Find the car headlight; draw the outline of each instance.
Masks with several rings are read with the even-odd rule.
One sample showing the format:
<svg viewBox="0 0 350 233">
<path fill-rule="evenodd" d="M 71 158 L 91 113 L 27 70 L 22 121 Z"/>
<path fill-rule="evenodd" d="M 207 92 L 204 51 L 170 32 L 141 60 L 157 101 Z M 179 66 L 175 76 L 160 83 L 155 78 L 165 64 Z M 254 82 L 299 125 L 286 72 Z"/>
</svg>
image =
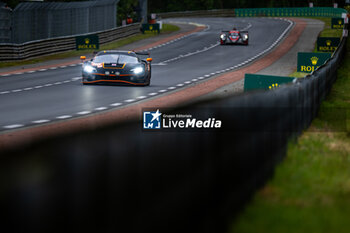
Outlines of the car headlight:
<svg viewBox="0 0 350 233">
<path fill-rule="evenodd" d="M 144 68 L 142 67 L 137 67 L 133 69 L 131 69 L 132 72 L 137 75 L 143 73 L 144 72 Z"/>
<path fill-rule="evenodd" d="M 220 38 L 223 40 L 226 40 L 226 35 L 225 34 L 221 34 Z"/>
<path fill-rule="evenodd" d="M 248 40 L 248 36 L 249 35 L 245 34 L 244 33 L 243 38 L 244 41 Z"/>
<path fill-rule="evenodd" d="M 93 73 L 95 71 L 94 67 L 90 66 L 91 65 L 87 65 L 85 66 L 84 66 L 83 70 L 85 71 L 83 72 L 89 73 Z"/>
</svg>

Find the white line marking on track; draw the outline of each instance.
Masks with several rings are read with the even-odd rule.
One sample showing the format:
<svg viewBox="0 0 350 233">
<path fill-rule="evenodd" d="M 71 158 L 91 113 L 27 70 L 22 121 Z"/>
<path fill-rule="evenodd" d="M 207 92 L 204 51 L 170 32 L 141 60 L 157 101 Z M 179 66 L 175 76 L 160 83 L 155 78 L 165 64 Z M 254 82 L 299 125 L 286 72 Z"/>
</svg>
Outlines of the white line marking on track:
<svg viewBox="0 0 350 233">
<path fill-rule="evenodd" d="M 129 102 L 134 102 L 136 100 L 134 99 L 128 99 L 123 102 L 131 103 Z"/>
<path fill-rule="evenodd" d="M 0 92 L 0 94 L 7 94 L 11 92 L 8 91 L 2 91 L 4 92 Z"/>
<path fill-rule="evenodd" d="M 38 85 L 40 86 L 36 86 L 33 88 L 39 89 L 37 88 L 42 88 L 44 86 Z"/>
<path fill-rule="evenodd" d="M 177 88 L 176 87 L 172 87 L 174 86 L 167 88 L 170 90 Z"/>
<path fill-rule="evenodd" d="M 31 87 L 26 88 L 22 89 L 25 91 L 32 90 L 34 88 Z"/>
<path fill-rule="evenodd" d="M 157 91 L 161 93 L 168 91 L 164 89 L 161 90 Z"/>
<path fill-rule="evenodd" d="M 149 93 L 148 95 L 153 96 L 159 94 L 154 92 L 153 93 Z"/>
<path fill-rule="evenodd" d="M 56 117 L 58 119 L 67 119 L 73 117 L 70 115 L 64 115 Z"/>
<path fill-rule="evenodd" d="M 58 68 L 56 67 L 52 67 L 50 68 L 49 69 L 53 70 Z"/>
<path fill-rule="evenodd" d="M 10 92 L 16 93 L 17 92 L 21 92 L 23 90 L 19 89 L 15 89 L 17 90 L 13 90 Z"/>
<path fill-rule="evenodd" d="M 177 86 L 181 87 L 185 85 L 183 84 L 177 84 Z"/>
<path fill-rule="evenodd" d="M 109 105 L 111 106 L 115 106 L 113 107 L 118 106 L 122 105 L 122 103 L 113 103 L 111 104 Z"/>
<path fill-rule="evenodd" d="M 3 128 L 8 129 L 12 129 L 17 128 L 25 126 L 21 124 L 13 124 L 15 125 L 11 125 L 3 126 Z"/>
<path fill-rule="evenodd" d="M 0 76 L 6 77 L 4 76 L 9 76 L 11 74 L 4 74 Z"/>
<path fill-rule="evenodd" d="M 91 111 L 82 111 L 80 112 L 76 113 L 79 115 L 86 115 L 91 113 Z"/>
<path fill-rule="evenodd" d="M 147 98 L 147 96 L 138 96 L 137 99 L 142 99 Z"/>
<path fill-rule="evenodd" d="M 37 71 L 46 71 L 48 69 L 40 69 Z"/>
<path fill-rule="evenodd" d="M 45 123 L 50 122 L 50 120 L 44 119 L 40 120 L 32 121 L 32 123 L 37 124 Z"/>
<path fill-rule="evenodd" d="M 95 108 L 96 111 L 100 111 L 105 110 L 108 108 L 106 107 L 99 107 Z"/>
</svg>

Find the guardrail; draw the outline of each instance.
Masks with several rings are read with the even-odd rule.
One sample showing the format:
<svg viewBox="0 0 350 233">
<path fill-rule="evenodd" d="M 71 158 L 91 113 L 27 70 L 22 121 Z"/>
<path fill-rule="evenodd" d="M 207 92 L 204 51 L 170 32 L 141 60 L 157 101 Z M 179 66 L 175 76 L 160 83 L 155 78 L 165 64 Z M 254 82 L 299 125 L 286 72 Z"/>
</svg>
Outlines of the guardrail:
<svg viewBox="0 0 350 233">
<path fill-rule="evenodd" d="M 240 9 L 205 10 L 201 11 L 169 12 L 171 13 L 160 13 L 157 15 L 163 18 L 184 17 L 230 17 L 239 16 L 243 17 L 270 16 L 274 17 L 293 16 L 327 16 L 340 17 L 345 10 L 340 9 L 316 7 L 314 8 L 262 8 Z M 74 34 L 74 36 L 62 37 L 33 41 L 21 44 L 0 44 L 0 61 L 11 61 L 22 60 L 66 51 L 75 50 L 75 36 L 79 36 Z M 100 38 L 100 44 L 103 44 L 129 36 L 137 34 L 140 32 L 140 24 L 133 24 L 124 27 L 120 27 L 102 32 L 97 32 L 86 34 L 84 35 L 94 34 L 98 34 Z"/>
<path fill-rule="evenodd" d="M 342 13 L 348 13 L 344 9 L 328 7 L 316 7 L 312 8 L 304 7 L 300 7 L 298 8 L 244 8 L 230 9 L 212 10 L 190 11 L 160 13 L 156 14 L 162 18 L 187 17 L 248 17 L 310 17 L 342 17 Z"/>
<path fill-rule="evenodd" d="M 235 16 L 234 9 L 222 9 L 218 10 L 207 10 L 191 11 L 173 12 L 161 13 L 157 13 L 157 16 L 165 19 L 166 18 L 185 17 L 205 17 L 203 16 L 210 17 L 233 17 Z"/>
<path fill-rule="evenodd" d="M 76 48 L 75 39 L 76 35 L 71 36 L 63 37 L 42 40 L 34 41 L 21 44 L 0 44 L 0 61 L 9 61 L 22 60 L 36 57 L 46 55 L 73 50 Z M 97 34 L 99 37 L 100 44 L 105 44 L 117 40 L 125 38 L 129 36 L 135 35 L 140 33 L 140 24 L 136 23 L 125 26 L 119 27 L 105 31 L 90 33 L 83 35 Z"/>
</svg>

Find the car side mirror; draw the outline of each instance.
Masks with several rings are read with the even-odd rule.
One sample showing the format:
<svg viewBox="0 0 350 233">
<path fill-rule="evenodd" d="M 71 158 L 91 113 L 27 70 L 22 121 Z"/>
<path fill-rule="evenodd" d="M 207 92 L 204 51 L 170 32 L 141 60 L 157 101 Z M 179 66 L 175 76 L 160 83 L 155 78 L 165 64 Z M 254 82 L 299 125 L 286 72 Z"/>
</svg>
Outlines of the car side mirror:
<svg viewBox="0 0 350 233">
<path fill-rule="evenodd" d="M 148 58 L 146 59 L 148 62 L 152 62 L 154 60 L 152 58 Z"/>
</svg>

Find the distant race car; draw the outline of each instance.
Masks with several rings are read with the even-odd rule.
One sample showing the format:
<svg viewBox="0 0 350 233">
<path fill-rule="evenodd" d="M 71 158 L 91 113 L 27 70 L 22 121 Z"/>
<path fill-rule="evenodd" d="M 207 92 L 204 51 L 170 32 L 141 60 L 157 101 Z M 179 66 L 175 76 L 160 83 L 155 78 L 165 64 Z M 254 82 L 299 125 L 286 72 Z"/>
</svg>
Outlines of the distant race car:
<svg viewBox="0 0 350 233">
<path fill-rule="evenodd" d="M 249 37 L 248 31 L 240 31 L 234 28 L 233 30 L 229 31 L 222 31 L 220 37 L 220 43 L 221 45 L 230 44 L 237 44 L 248 45 Z"/>
<path fill-rule="evenodd" d="M 149 53 L 141 53 L 130 51 L 124 51 L 110 50 L 108 51 L 102 51 L 97 53 L 94 58 L 89 61 L 84 61 L 86 59 L 85 55 L 80 57 L 84 62 L 82 68 L 82 83 L 85 84 L 108 83 L 114 83 L 147 86 L 150 84 L 151 78 L 151 64 L 152 58 L 149 59 Z M 141 59 L 139 56 L 141 55 L 148 56 L 146 59 Z"/>
</svg>

